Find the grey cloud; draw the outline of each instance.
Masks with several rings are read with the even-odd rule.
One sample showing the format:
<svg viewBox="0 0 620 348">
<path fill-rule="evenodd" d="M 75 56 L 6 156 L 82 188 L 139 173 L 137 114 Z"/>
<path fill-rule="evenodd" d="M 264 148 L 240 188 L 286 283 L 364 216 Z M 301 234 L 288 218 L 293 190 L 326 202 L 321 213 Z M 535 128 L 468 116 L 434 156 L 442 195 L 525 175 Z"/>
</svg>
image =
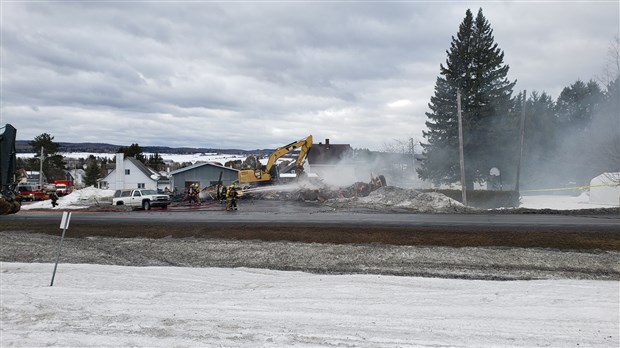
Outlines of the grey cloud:
<svg viewBox="0 0 620 348">
<path fill-rule="evenodd" d="M 96 134 L 101 141 L 128 144 L 138 142 L 150 145 L 199 146 L 257 148 L 277 146 L 308 135 L 375 149 L 391 139 L 421 138 L 426 109 L 442 62 L 467 8 L 477 11 L 480 6 L 494 29 L 498 46 L 506 52 L 505 63 L 511 66 L 510 78 L 519 80 L 518 88 L 545 90 L 553 94 L 578 78 L 589 79 L 604 63 L 605 46 L 614 33 L 605 34 L 618 28 L 618 4 L 500 3 L 373 3 L 320 2 L 266 3 L 81 2 L 3 3 L 3 122 L 15 123 L 21 137 L 29 139 L 45 131 L 55 135 L 58 141 L 80 141 Z M 48 119 L 72 124 L 70 131 L 57 126 Z"/>
</svg>

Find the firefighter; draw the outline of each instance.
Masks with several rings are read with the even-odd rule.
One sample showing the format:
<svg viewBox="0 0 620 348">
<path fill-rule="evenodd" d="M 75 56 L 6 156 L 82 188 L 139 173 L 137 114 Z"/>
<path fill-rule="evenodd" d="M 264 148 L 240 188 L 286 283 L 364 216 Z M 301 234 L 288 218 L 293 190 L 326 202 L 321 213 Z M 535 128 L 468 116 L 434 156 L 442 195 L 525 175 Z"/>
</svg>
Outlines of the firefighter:
<svg viewBox="0 0 620 348">
<path fill-rule="evenodd" d="M 198 194 L 199 196 L 199 190 L 197 189 L 198 185 L 197 184 L 193 184 L 189 186 L 188 191 L 188 197 L 189 205 L 199 204 L 199 199 Z"/>
<path fill-rule="evenodd" d="M 227 189 L 225 185 L 222 185 L 220 196 L 220 203 L 224 204 L 225 202 L 226 204 L 227 193 Z"/>
<path fill-rule="evenodd" d="M 237 198 L 238 194 L 234 183 L 232 183 L 228 189 L 226 194 L 227 202 L 226 211 L 235 210 L 237 210 Z"/>
<path fill-rule="evenodd" d="M 57 202 L 59 198 L 56 192 L 51 192 L 49 196 L 51 200 L 52 206 L 53 208 L 57 206 L 58 204 Z"/>
</svg>

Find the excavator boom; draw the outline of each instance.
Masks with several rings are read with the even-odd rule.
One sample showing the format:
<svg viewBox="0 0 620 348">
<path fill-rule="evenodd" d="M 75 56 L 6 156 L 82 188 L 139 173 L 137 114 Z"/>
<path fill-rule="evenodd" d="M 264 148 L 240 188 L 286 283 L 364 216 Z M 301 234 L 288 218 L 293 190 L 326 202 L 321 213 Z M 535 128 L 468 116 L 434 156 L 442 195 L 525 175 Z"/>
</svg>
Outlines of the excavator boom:
<svg viewBox="0 0 620 348">
<path fill-rule="evenodd" d="M 306 156 L 312 145 L 312 135 L 307 136 L 309 137 L 288 144 L 277 149 L 269 156 L 267 164 L 259 169 L 260 168 L 254 169 L 240 170 L 238 174 L 239 184 L 250 184 L 271 183 L 277 179 L 277 173 L 274 172 L 276 161 L 280 158 L 301 147 L 299 154 L 296 159 L 296 169 L 298 173 L 303 171 L 303 166 Z"/>
</svg>

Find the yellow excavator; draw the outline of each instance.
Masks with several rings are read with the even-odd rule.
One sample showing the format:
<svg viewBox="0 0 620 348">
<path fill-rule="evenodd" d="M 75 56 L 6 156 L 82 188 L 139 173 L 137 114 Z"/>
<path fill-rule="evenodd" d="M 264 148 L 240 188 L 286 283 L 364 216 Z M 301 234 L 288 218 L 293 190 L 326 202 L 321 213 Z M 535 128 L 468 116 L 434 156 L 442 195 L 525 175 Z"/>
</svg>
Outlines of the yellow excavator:
<svg viewBox="0 0 620 348">
<path fill-rule="evenodd" d="M 266 165 L 262 165 L 257 160 L 257 166 L 253 169 L 240 170 L 238 173 L 238 180 L 240 185 L 247 184 L 251 185 L 272 184 L 277 181 L 279 177 L 277 171 L 276 161 L 280 158 L 290 153 L 295 150 L 301 148 L 295 162 L 295 168 L 298 178 L 303 172 L 303 165 L 308 152 L 312 145 L 312 135 L 305 138 L 281 147 L 275 150 L 269 157 Z"/>
</svg>

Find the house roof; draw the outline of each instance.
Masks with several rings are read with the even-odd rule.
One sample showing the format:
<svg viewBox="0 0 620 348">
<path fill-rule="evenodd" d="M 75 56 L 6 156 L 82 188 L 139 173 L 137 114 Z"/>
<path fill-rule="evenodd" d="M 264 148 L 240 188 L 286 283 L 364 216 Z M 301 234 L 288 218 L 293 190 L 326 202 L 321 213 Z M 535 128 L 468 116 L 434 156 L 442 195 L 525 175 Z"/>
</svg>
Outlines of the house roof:
<svg viewBox="0 0 620 348">
<path fill-rule="evenodd" d="M 183 172 L 195 169 L 207 165 L 231 171 L 238 172 L 238 170 L 233 168 L 227 167 L 217 164 L 210 162 L 198 162 L 190 166 L 178 169 L 174 171 L 170 172 L 170 175 L 174 175 Z"/>
<path fill-rule="evenodd" d="M 152 175 L 161 176 L 157 172 L 148 167 L 134 157 L 127 157 L 126 160 L 128 160 L 133 164 L 144 174 L 148 177 L 151 177 Z"/>
<path fill-rule="evenodd" d="M 317 144 L 313 144 L 309 151 L 307 155 L 307 160 L 310 165 L 328 164 L 332 164 L 337 163 L 341 161 L 351 155 L 352 149 L 349 144 L 330 144 L 328 143 L 324 144 L 321 143 Z"/>
<path fill-rule="evenodd" d="M 167 179 L 162 177 L 162 175 L 158 173 L 154 170 L 148 167 L 134 157 L 126 157 L 123 161 L 128 161 L 134 165 L 138 170 L 151 180 L 156 181 L 163 179 Z M 104 179 L 109 177 L 117 170 L 115 162 L 108 165 L 109 172 Z M 157 179 L 152 178 L 153 174 L 157 176 Z"/>
</svg>

